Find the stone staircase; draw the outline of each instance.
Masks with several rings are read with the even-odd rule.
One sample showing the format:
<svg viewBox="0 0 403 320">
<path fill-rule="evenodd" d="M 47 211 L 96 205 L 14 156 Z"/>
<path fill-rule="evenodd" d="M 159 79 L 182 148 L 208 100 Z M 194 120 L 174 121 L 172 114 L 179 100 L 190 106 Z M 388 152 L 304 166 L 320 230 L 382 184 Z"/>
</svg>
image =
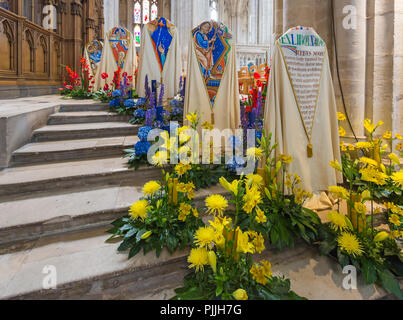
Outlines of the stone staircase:
<svg viewBox="0 0 403 320">
<path fill-rule="evenodd" d="M 186 259 L 187 250 L 171 255 L 164 250 L 158 260 L 153 251 L 146 255 L 140 254 L 128 261 L 126 253 L 117 253 L 118 243 L 106 243 L 111 221 L 126 214 L 130 205 L 140 197 L 144 182 L 160 178 L 161 170 L 150 167 L 141 168 L 137 171 L 129 170 L 126 165 L 127 160 L 122 159 L 122 149 L 132 146 L 137 140 L 137 126 L 127 124 L 127 118 L 109 112 L 106 105 L 63 105 L 49 117 L 48 125 L 34 131 L 32 142 L 13 152 L 12 167 L 0 171 L 0 299 L 166 299 L 172 297 L 173 289 L 182 285 L 183 277 L 188 271 Z M 295 292 L 310 299 L 372 299 L 385 297 L 386 293 L 381 289 L 373 286 L 351 292 L 342 289 L 341 284 L 344 276 L 337 264 L 325 257 L 320 257 L 316 249 L 308 247 L 301 243 L 294 249 L 281 253 L 271 250 L 263 254 L 271 260 L 274 272 L 290 277 Z M 57 287 L 53 289 L 43 289 L 47 266 L 55 266 L 57 273 Z M 225 192 L 219 185 L 197 193 L 195 200 L 200 206 L 208 194 Z"/>
</svg>

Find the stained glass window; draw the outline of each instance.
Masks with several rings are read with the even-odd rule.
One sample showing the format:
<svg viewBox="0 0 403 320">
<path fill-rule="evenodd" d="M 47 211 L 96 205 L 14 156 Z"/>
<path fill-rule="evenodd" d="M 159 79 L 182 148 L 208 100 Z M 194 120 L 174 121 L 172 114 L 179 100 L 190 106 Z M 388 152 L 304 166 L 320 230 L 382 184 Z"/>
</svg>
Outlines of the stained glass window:
<svg viewBox="0 0 403 320">
<path fill-rule="evenodd" d="M 136 47 L 140 47 L 141 41 L 141 26 L 150 22 L 158 17 L 158 0 L 134 0 L 133 22 L 135 23 L 134 29 L 135 43 Z"/>
<path fill-rule="evenodd" d="M 149 21 L 150 9 L 149 2 L 148 0 L 144 0 L 143 3 L 143 24 L 147 24 Z"/>
<path fill-rule="evenodd" d="M 152 21 L 158 17 L 158 8 L 156 3 L 154 2 L 156 1 L 154 1 L 151 7 L 151 21 Z"/>
<path fill-rule="evenodd" d="M 134 19 L 133 19 L 135 24 L 141 24 L 141 5 L 139 1 L 136 1 L 135 5 L 134 6 Z"/>
<path fill-rule="evenodd" d="M 209 2 L 210 8 L 210 18 L 213 20 L 217 21 L 218 19 L 218 9 L 217 0 L 210 0 L 210 4 Z"/>
<path fill-rule="evenodd" d="M 138 47 L 140 47 L 141 41 L 141 29 L 139 25 L 136 25 L 134 29 L 135 46 Z"/>
</svg>

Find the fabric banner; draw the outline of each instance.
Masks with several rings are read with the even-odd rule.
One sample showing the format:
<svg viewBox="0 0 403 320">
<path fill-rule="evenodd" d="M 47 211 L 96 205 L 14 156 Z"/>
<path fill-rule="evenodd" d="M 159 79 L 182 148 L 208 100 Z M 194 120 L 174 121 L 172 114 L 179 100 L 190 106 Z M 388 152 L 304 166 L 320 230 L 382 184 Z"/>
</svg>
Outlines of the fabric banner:
<svg viewBox="0 0 403 320">
<path fill-rule="evenodd" d="M 173 26 L 169 21 L 162 17 L 161 17 L 154 20 L 147 24 L 147 28 L 150 34 L 152 40 L 153 46 L 161 71 L 163 70 L 167 55 L 171 45 L 173 38 L 173 30 L 171 30 Z"/>
<path fill-rule="evenodd" d="M 103 42 L 96 40 L 91 41 L 86 47 L 86 49 L 85 56 L 90 67 L 90 71 L 93 76 L 97 75 L 98 68 L 101 61 L 103 49 Z"/>
<path fill-rule="evenodd" d="M 205 86 L 208 93 L 212 108 L 214 107 L 216 97 L 226 68 L 231 47 L 229 40 L 231 36 L 228 31 L 227 27 L 214 21 L 206 21 L 201 24 L 192 31 L 193 39 L 197 57 Z"/>
<path fill-rule="evenodd" d="M 278 144 L 274 155 L 286 154 L 291 155 L 294 160 L 288 167 L 289 173 L 298 174 L 301 178 L 303 188 L 311 192 L 318 192 L 327 190 L 329 186 L 342 182 L 342 175 L 331 167 L 328 162 L 337 160 L 341 163 L 336 102 L 328 55 L 325 44 L 313 29 L 297 27 L 288 31 L 277 41 L 273 51 L 272 63 L 264 117 L 264 129 L 266 134 L 271 133 L 273 142 Z M 313 151 L 310 157 L 307 153 L 307 147 L 310 143 Z"/>
<path fill-rule="evenodd" d="M 114 27 L 109 34 L 109 44 L 112 50 L 116 65 L 122 69 L 124 68 L 124 65 L 130 44 L 131 40 L 130 33 L 127 29 L 118 27 Z"/>
</svg>

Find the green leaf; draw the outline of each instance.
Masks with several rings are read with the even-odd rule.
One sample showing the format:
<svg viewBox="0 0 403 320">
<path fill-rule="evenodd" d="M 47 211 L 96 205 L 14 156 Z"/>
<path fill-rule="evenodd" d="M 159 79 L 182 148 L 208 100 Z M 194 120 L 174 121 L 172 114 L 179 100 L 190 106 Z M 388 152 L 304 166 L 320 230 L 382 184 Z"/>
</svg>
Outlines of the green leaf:
<svg viewBox="0 0 403 320">
<path fill-rule="evenodd" d="M 130 259 L 136 255 L 137 254 L 138 254 L 141 249 L 141 244 L 142 243 L 138 242 L 135 244 L 136 245 L 132 247 L 129 252 L 128 259 Z"/>
<path fill-rule="evenodd" d="M 397 280 L 389 270 L 385 269 L 378 269 L 378 274 L 382 282 L 384 288 L 395 295 L 397 297 L 401 300 L 403 300 L 403 295 L 398 281 Z"/>
<path fill-rule="evenodd" d="M 378 277 L 377 274 L 375 266 L 368 260 L 364 258 L 364 259 L 361 260 L 362 264 L 362 268 L 361 270 L 365 279 L 367 285 L 368 284 L 369 285 L 375 283 Z"/>
<path fill-rule="evenodd" d="M 142 229 L 138 231 L 136 238 L 136 239 L 138 243 L 141 239 L 141 238 L 147 231 L 146 229 Z"/>
</svg>

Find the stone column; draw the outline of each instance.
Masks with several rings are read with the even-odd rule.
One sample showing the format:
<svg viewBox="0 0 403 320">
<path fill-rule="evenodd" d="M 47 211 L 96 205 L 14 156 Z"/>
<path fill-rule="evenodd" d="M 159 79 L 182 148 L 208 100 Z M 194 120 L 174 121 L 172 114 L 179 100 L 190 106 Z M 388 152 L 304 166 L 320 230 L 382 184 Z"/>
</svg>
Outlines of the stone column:
<svg viewBox="0 0 403 320">
<path fill-rule="evenodd" d="M 348 115 L 351 121 L 355 134 L 359 137 L 363 137 L 364 133 L 362 122 L 365 116 L 365 107 L 366 103 L 365 99 L 366 81 L 366 0 L 339 0 L 334 2 L 335 18 L 335 26 L 340 76 Z M 346 28 L 347 18 L 347 14 L 343 13 L 343 9 L 348 5 L 353 6 L 356 10 L 356 28 L 351 26 L 352 29 Z M 336 97 L 339 111 L 345 113 L 342 103 L 336 71 L 334 73 L 334 84 L 336 91 Z M 348 138 L 353 136 L 347 122 L 345 122 L 342 128 L 346 129 Z"/>
<path fill-rule="evenodd" d="M 393 110 L 392 119 L 392 128 L 394 133 L 398 133 L 403 134 L 403 1 L 395 1 L 395 39 L 394 58 L 393 87 L 393 102 L 392 106 Z"/>
<path fill-rule="evenodd" d="M 104 0 L 104 16 L 105 20 L 104 27 L 104 31 L 107 32 L 112 28 L 119 25 L 119 0 Z"/>
<path fill-rule="evenodd" d="M 394 1 L 386 0 L 375 0 L 375 7 L 374 62 L 373 100 L 372 118 L 374 122 L 381 120 L 385 122 L 383 130 L 392 130 L 392 115 L 393 93 L 393 86 L 391 80 L 393 76 L 394 22 Z"/>
</svg>

